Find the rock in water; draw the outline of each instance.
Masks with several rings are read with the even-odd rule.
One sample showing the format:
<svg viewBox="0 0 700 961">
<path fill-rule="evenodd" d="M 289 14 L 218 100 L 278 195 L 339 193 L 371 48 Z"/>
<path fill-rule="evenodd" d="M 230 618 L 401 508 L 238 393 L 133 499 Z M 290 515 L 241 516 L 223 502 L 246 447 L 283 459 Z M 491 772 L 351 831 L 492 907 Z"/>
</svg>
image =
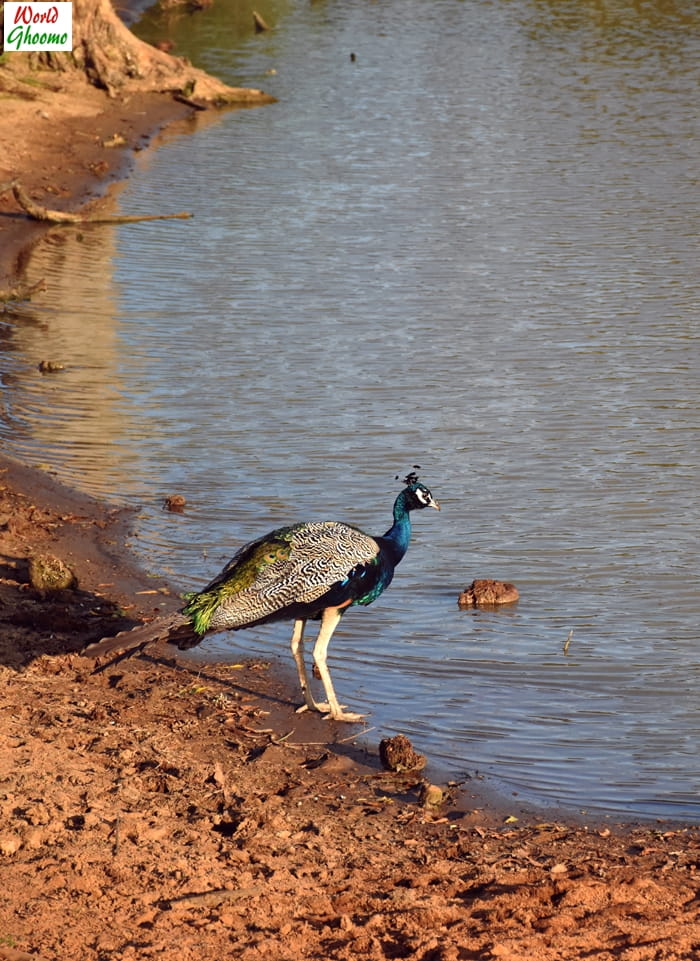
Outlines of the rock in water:
<svg viewBox="0 0 700 961">
<path fill-rule="evenodd" d="M 490 579 L 475 579 L 459 596 L 458 601 L 459 607 L 493 606 L 512 603 L 518 600 L 519 593 L 516 587 L 511 583 Z"/>
</svg>

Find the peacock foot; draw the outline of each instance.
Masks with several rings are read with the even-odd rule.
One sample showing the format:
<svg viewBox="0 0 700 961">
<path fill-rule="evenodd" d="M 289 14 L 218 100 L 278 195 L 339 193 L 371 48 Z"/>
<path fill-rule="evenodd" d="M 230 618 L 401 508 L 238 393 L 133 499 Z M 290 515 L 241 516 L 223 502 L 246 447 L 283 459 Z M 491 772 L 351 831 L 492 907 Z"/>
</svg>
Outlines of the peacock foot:
<svg viewBox="0 0 700 961">
<path fill-rule="evenodd" d="M 355 723 L 364 721 L 367 715 L 358 713 L 342 711 L 342 709 L 335 712 L 331 711 L 323 716 L 323 720 L 331 720 Z M 340 705 L 341 708 L 346 706 Z"/>
<path fill-rule="evenodd" d="M 316 702 L 314 701 L 310 704 L 306 703 L 297 708 L 295 713 L 300 714 L 308 710 L 315 710 L 324 715 L 331 716 L 332 712 L 332 709 L 328 702 Z M 339 706 L 341 714 L 343 709 L 347 707 L 347 705 L 337 705 Z"/>
</svg>

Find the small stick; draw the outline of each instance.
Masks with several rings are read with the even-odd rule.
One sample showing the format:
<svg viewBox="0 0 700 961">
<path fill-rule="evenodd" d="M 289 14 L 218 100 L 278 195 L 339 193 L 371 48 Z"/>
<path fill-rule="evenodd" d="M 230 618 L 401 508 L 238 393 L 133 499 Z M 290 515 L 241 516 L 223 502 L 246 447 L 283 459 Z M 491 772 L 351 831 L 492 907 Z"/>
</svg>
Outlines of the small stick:
<svg viewBox="0 0 700 961">
<path fill-rule="evenodd" d="M 256 33 L 264 32 L 269 30 L 269 26 L 261 15 L 257 11 L 253 11 L 253 15 L 254 29 Z"/>
<path fill-rule="evenodd" d="M 167 903 L 170 908 L 176 905 L 185 906 L 215 906 L 224 902 L 231 902 L 245 898 L 258 896 L 265 890 L 263 885 L 254 885 L 233 890 L 225 889 L 219 889 L 198 893 L 188 893 L 168 899 Z"/>
<path fill-rule="evenodd" d="M 563 647 L 563 651 L 564 655 L 568 654 L 570 644 L 573 637 L 574 632 L 572 628 L 569 632 Z"/>
<path fill-rule="evenodd" d="M 319 747 L 328 746 L 328 741 L 322 741 L 320 742 L 295 742 L 293 746 L 296 747 Z M 332 742 L 335 744 L 343 744 L 358 738 L 360 734 L 355 733 Z M 375 726 L 364 729 L 361 734 L 363 736 L 377 729 Z"/>
</svg>

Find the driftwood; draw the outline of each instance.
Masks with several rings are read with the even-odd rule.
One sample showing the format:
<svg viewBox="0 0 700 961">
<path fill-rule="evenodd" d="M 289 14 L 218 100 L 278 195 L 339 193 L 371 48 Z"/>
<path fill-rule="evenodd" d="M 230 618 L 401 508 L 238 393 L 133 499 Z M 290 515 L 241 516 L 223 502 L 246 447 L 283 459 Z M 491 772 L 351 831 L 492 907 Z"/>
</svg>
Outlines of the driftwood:
<svg viewBox="0 0 700 961">
<path fill-rule="evenodd" d="M 9 185 L 17 202 L 30 218 L 40 221 L 56 224 L 83 224 L 90 223 L 119 224 L 166 219 L 190 219 L 193 215 L 188 212 L 181 212 L 172 214 L 150 215 L 142 215 L 108 216 L 97 214 L 73 213 L 49 209 L 33 202 L 16 180 Z"/>
</svg>

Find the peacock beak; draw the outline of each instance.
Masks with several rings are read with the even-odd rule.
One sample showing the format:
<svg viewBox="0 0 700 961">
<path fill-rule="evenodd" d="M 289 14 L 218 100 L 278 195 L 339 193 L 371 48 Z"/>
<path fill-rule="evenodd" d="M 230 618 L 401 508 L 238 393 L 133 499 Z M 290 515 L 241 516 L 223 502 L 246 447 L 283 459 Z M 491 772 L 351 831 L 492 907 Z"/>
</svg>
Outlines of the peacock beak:
<svg viewBox="0 0 700 961">
<path fill-rule="evenodd" d="M 431 497 L 430 503 L 429 506 L 431 506 L 440 511 L 440 506 L 437 500 L 436 499 Z"/>
</svg>

